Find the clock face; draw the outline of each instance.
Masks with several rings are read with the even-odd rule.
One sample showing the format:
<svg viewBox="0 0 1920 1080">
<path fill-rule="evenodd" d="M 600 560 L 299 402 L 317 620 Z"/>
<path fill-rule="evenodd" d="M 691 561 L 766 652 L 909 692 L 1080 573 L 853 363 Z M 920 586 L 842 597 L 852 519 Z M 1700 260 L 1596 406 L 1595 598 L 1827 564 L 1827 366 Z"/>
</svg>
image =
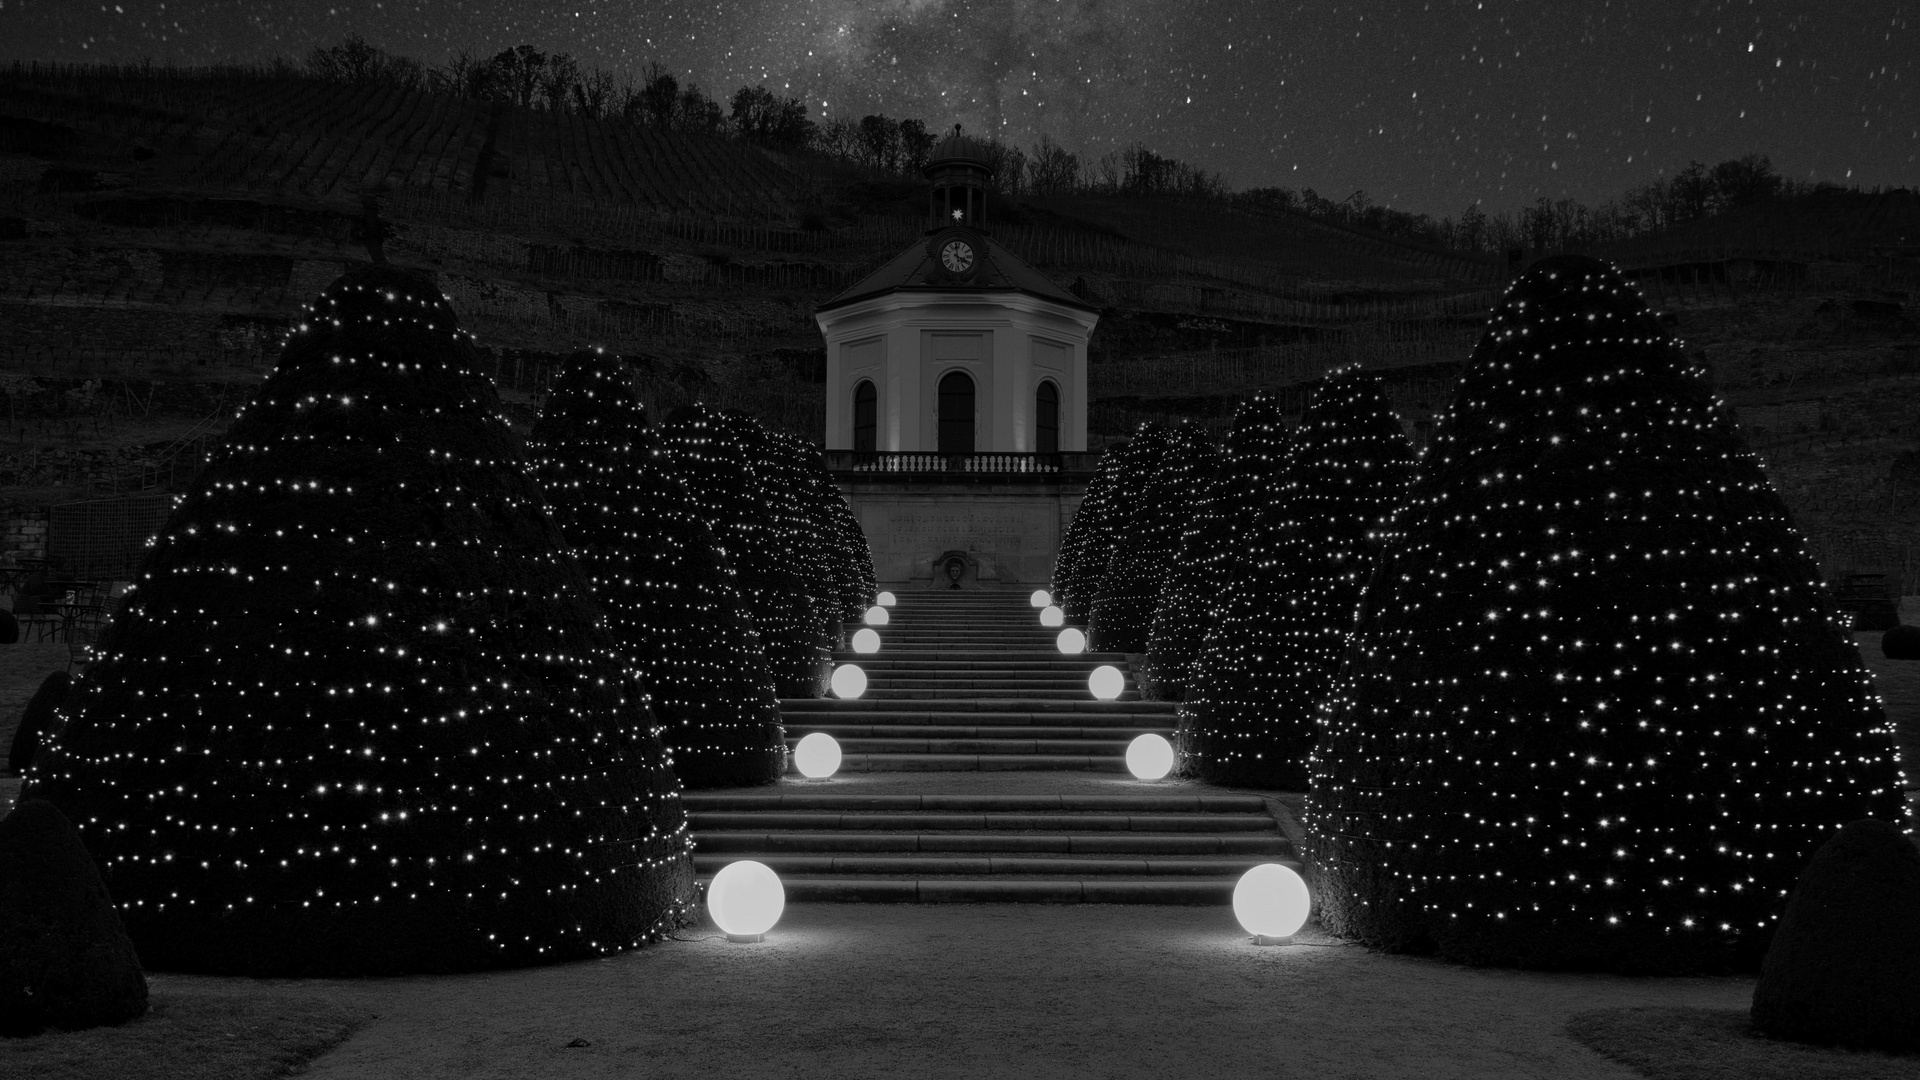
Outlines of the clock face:
<svg viewBox="0 0 1920 1080">
<path fill-rule="evenodd" d="M 965 241 L 956 239 L 947 243 L 941 250 L 941 261 L 948 271 L 956 274 L 966 272 L 974 264 L 974 253 L 970 245 Z"/>
</svg>

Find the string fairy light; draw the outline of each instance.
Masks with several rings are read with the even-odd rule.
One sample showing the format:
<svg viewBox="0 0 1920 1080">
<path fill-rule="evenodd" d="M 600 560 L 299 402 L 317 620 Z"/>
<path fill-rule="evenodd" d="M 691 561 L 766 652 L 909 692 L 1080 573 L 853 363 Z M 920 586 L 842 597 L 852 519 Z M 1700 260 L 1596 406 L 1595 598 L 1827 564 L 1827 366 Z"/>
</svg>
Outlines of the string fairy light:
<svg viewBox="0 0 1920 1080">
<path fill-rule="evenodd" d="M 832 669 L 826 612 L 813 595 L 821 586 L 809 583 L 806 575 L 820 573 L 818 559 L 802 551 L 805 515 L 799 504 L 799 466 L 785 459 L 757 421 L 742 412 L 715 413 L 699 402 L 674 410 L 660 431 L 670 468 L 679 475 L 713 531 L 757 629 L 777 691 L 783 697 L 819 697 L 826 693 Z"/>
<path fill-rule="evenodd" d="M 1561 255 L 1530 267 L 1494 309 L 1394 522 L 1392 536 L 1363 598 L 1345 670 L 1330 698 L 1307 805 L 1308 857 L 1324 926 L 1363 941 L 1478 963 L 1655 971 L 1751 969 L 1762 955 L 1798 874 L 1837 827 L 1861 817 L 1900 818 L 1897 753 L 1872 681 L 1786 511 L 1706 375 L 1616 270 L 1593 258 Z"/>
<path fill-rule="evenodd" d="M 465 334 L 432 281 L 385 265 L 352 270 L 309 305 L 281 357 L 153 543 L 45 761 L 29 777 L 26 795 L 50 799 L 74 821 L 100 867 L 144 962 L 161 968 L 284 976 L 385 974 L 485 968 L 603 955 L 657 938 L 692 914 L 695 891 L 686 818 L 663 747 L 632 714 L 645 708 L 622 673 L 606 628 Z"/>
<path fill-rule="evenodd" d="M 1110 579 L 1128 572 L 1116 558 L 1126 538 L 1151 516 L 1146 504 L 1147 486 L 1169 448 L 1169 432 L 1163 425 L 1149 421 L 1141 425 L 1121 455 L 1116 481 L 1095 534 L 1098 546 L 1090 545 L 1085 554 L 1088 563 L 1082 573 L 1088 600 L 1087 626 L 1093 649 L 1100 651 L 1123 649 L 1135 634 L 1132 609 L 1122 588 L 1109 588 Z"/>
<path fill-rule="evenodd" d="M 1096 551 L 1104 573 L 1104 558 L 1111 549 L 1107 518 L 1128 443 L 1123 442 L 1108 447 L 1102 455 L 1080 503 L 1062 536 L 1051 582 L 1051 591 L 1066 620 L 1084 625 L 1088 615 L 1098 575 L 1093 572 Z"/>
<path fill-rule="evenodd" d="M 1376 377 L 1349 367 L 1329 373 L 1314 394 L 1292 436 L 1284 475 L 1261 514 L 1242 534 L 1242 546 L 1198 666 L 1193 700 L 1182 704 L 1177 735 L 1186 754 L 1186 770 L 1214 783 L 1293 791 L 1307 790 L 1307 760 L 1316 740 L 1316 713 L 1345 655 L 1353 617 L 1391 513 L 1411 474 L 1414 452 Z"/>
<path fill-rule="evenodd" d="M 1164 433 L 1162 448 L 1150 472 L 1143 469 L 1137 480 L 1141 487 L 1126 526 L 1118 532 L 1100 592 L 1094 601 L 1091 629 L 1098 648 L 1109 651 L 1145 653 L 1161 592 L 1170 574 L 1181 536 L 1198 513 L 1198 496 L 1206 491 L 1218 466 L 1219 448 L 1192 423 L 1182 423 Z"/>
<path fill-rule="evenodd" d="M 1177 701 L 1190 697 L 1205 636 L 1217 617 L 1218 605 L 1237 558 L 1239 533 L 1253 518 L 1277 484 L 1289 434 L 1276 397 L 1262 391 L 1242 403 L 1229 430 L 1215 477 L 1198 500 L 1193 520 L 1183 532 L 1156 608 L 1147 650 L 1148 665 L 1162 691 Z"/>
<path fill-rule="evenodd" d="M 650 693 L 652 713 L 680 780 L 688 789 L 769 784 L 786 771 L 785 734 L 775 688 L 759 639 L 706 522 L 657 445 L 625 360 L 597 349 L 574 353 L 562 366 L 528 442 L 536 477 L 544 485 L 564 534 L 574 546 L 632 676 Z"/>
</svg>

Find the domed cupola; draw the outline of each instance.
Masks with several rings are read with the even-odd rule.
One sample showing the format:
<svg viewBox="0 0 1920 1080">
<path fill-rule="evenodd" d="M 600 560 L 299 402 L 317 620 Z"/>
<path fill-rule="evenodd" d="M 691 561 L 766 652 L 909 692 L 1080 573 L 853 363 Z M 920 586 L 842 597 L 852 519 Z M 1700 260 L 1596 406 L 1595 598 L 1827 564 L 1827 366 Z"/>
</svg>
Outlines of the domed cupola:
<svg viewBox="0 0 1920 1080">
<path fill-rule="evenodd" d="M 986 148 L 979 142 L 962 134 L 960 125 L 956 124 L 953 131 L 936 143 L 922 172 L 931 183 L 929 230 L 935 230 L 958 225 L 984 230 L 986 223 L 986 196 L 994 173 Z"/>
</svg>

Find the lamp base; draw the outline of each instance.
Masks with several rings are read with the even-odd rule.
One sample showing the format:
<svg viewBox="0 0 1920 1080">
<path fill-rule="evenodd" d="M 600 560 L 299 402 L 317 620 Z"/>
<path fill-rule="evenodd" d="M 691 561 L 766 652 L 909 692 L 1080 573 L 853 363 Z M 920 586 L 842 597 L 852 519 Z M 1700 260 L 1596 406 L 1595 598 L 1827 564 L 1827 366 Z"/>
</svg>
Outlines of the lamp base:
<svg viewBox="0 0 1920 1080">
<path fill-rule="evenodd" d="M 728 933 L 726 936 L 728 941 L 742 943 L 755 943 L 764 941 L 764 934 L 740 934 Z"/>
<path fill-rule="evenodd" d="M 1294 938 L 1290 935 L 1283 936 L 1269 935 L 1254 935 L 1254 944 L 1262 946 L 1289 945 L 1294 943 Z"/>
</svg>

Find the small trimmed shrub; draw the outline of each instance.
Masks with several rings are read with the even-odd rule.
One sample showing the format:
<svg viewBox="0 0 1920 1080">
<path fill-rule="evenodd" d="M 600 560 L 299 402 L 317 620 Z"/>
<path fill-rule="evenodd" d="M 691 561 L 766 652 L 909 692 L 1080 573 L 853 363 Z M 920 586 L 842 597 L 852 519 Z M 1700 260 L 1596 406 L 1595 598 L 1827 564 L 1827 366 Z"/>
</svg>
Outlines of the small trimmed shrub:
<svg viewBox="0 0 1920 1080">
<path fill-rule="evenodd" d="M 1756 1025 L 1771 1036 L 1799 1041 L 1901 1052 L 1920 1051 L 1920 890 L 1920 847 L 1896 825 L 1868 818 L 1848 824 L 1820 848 L 1799 879 L 1767 953 L 1754 994 L 1751 1015 Z"/>
<path fill-rule="evenodd" d="M 1883 633 L 1881 644 L 1883 655 L 1886 659 L 1909 660 L 1920 660 L 1920 626 L 1902 624 L 1889 629 Z"/>
<path fill-rule="evenodd" d="M 14 774 L 22 774 L 30 767 L 52 732 L 58 710 L 69 695 L 73 680 L 67 671 L 59 670 L 48 674 L 25 707 L 10 749 L 9 768 Z"/>
<path fill-rule="evenodd" d="M 26 798 L 0 824 L 0 1035 L 19 1037 L 37 1034 L 48 1027 L 71 1030 L 121 1023 L 146 1013 L 149 990 L 141 966 L 94 862 L 72 823 L 51 802 Z"/>
</svg>

